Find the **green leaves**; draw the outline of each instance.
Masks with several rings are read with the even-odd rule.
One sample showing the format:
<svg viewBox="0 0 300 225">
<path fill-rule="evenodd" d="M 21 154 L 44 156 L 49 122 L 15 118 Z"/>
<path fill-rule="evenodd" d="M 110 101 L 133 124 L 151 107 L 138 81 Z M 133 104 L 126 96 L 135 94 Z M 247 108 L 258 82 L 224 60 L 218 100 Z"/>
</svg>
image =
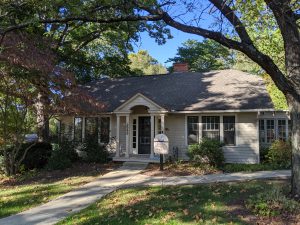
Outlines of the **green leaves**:
<svg viewBox="0 0 300 225">
<path fill-rule="evenodd" d="M 233 54 L 230 50 L 226 48 L 214 41 L 208 39 L 201 42 L 194 40 L 188 40 L 181 45 L 183 46 L 178 48 L 176 57 L 168 59 L 168 62 L 188 62 L 190 71 L 199 72 L 205 72 L 209 71 L 214 70 L 226 69 L 231 67 L 233 63 Z"/>
<path fill-rule="evenodd" d="M 166 68 L 159 63 L 158 62 L 158 61 L 151 56 L 149 54 L 146 50 L 140 50 L 136 53 L 133 53 L 129 54 L 130 64 L 130 68 L 135 74 L 140 75 L 146 75 L 159 74 L 163 74 L 167 73 L 167 72 Z"/>
</svg>

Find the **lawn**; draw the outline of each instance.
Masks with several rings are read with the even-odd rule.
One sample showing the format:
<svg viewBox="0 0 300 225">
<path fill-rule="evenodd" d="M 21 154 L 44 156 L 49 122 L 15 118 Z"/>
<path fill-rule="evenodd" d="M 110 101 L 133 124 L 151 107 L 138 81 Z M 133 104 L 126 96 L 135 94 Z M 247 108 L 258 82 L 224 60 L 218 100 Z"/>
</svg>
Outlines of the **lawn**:
<svg viewBox="0 0 300 225">
<path fill-rule="evenodd" d="M 95 179 L 96 177 L 106 173 L 118 166 L 117 164 L 104 164 L 106 165 L 96 164 L 78 163 L 73 165 L 73 167 L 63 171 L 48 171 L 32 172 L 12 178 L 7 178 L 3 176 L 0 176 L 0 218 L 15 214 L 41 204 L 57 197 Z"/>
<path fill-rule="evenodd" d="M 249 195 L 278 186 L 288 187 L 288 181 L 251 181 L 247 182 L 239 183 L 215 184 L 187 186 L 167 187 L 136 188 L 119 190 L 111 194 L 77 214 L 73 215 L 58 223 L 60 225 L 66 225 L 75 224 L 80 225 L 113 224 L 168 224 L 172 225 L 187 224 L 270 224 L 271 219 L 281 224 L 285 224 L 293 221 L 293 218 L 288 219 L 279 217 L 273 218 L 263 218 L 253 215 L 245 206 L 244 201 Z"/>
</svg>

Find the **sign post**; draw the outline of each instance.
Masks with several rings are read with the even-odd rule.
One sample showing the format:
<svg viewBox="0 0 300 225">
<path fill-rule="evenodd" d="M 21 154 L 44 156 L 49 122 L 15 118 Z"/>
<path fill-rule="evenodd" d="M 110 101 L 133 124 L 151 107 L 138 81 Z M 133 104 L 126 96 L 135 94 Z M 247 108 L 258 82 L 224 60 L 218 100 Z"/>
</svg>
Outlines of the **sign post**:
<svg viewBox="0 0 300 225">
<path fill-rule="evenodd" d="M 168 137 L 164 134 L 159 134 L 155 136 L 154 141 L 154 153 L 160 155 L 160 169 L 162 172 L 163 168 L 163 155 L 169 153 L 169 144 Z"/>
</svg>

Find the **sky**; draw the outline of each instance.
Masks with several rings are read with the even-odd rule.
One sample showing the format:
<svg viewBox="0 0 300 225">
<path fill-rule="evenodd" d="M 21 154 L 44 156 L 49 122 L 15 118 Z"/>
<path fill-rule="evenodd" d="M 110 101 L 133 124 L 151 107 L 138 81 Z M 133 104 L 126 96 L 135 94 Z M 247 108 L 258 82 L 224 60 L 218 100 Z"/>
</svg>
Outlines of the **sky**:
<svg viewBox="0 0 300 225">
<path fill-rule="evenodd" d="M 167 66 L 165 67 L 171 66 L 172 63 L 165 63 L 168 59 L 173 57 L 175 56 L 177 52 L 177 48 L 184 42 L 189 39 L 194 39 L 199 41 L 203 40 L 203 38 L 197 35 L 196 35 L 185 33 L 176 29 L 172 28 L 170 28 L 173 37 L 172 39 L 168 39 L 164 45 L 158 45 L 153 38 L 150 38 L 146 32 L 142 33 L 141 34 L 140 42 L 134 44 L 134 52 L 137 52 L 139 50 L 147 50 L 151 56 L 159 61 L 162 65 Z"/>
<path fill-rule="evenodd" d="M 139 50 L 147 50 L 151 56 L 159 61 L 163 65 L 167 67 L 173 63 L 165 63 L 169 58 L 173 58 L 176 55 L 177 49 L 184 42 L 189 39 L 194 39 L 200 41 L 204 39 L 197 35 L 185 33 L 169 26 L 168 27 L 172 33 L 173 38 L 167 40 L 166 44 L 162 45 L 158 45 L 153 38 L 150 38 L 146 32 L 141 34 L 140 42 L 136 43 L 134 47 L 134 52 L 137 52 Z M 186 9 L 182 7 L 182 3 L 177 3 L 169 10 L 170 15 L 176 15 L 181 13 Z M 201 27 L 207 29 L 213 21 L 209 15 L 205 14 L 205 20 L 201 20 Z M 193 17 L 194 13 L 188 13 L 180 17 L 184 20 L 189 21 Z M 208 0 L 198 0 L 199 9 L 208 5 Z"/>
</svg>

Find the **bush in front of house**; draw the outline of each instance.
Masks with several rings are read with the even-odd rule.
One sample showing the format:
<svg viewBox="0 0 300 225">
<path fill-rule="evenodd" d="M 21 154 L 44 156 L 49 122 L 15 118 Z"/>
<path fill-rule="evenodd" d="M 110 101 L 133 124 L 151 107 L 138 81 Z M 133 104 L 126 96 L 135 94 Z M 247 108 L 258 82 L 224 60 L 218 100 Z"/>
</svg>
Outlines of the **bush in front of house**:
<svg viewBox="0 0 300 225">
<path fill-rule="evenodd" d="M 107 162 L 108 158 L 108 152 L 105 145 L 100 145 L 97 138 L 90 137 L 85 140 L 80 150 L 86 152 L 85 161 L 89 162 L 102 163 Z"/>
<path fill-rule="evenodd" d="M 288 191 L 286 191 L 282 188 L 274 187 L 273 189 L 267 190 L 250 196 L 246 202 L 246 207 L 252 211 L 254 213 L 260 216 L 269 216 L 267 217 L 288 213 L 288 214 L 295 213 L 295 214 L 300 212 L 300 203 L 294 200 L 287 197 L 288 193 Z"/>
<path fill-rule="evenodd" d="M 71 167 L 72 163 L 78 161 L 79 159 L 78 155 L 76 152 L 76 145 L 74 142 L 68 141 L 64 141 L 58 144 L 53 144 L 53 150 L 52 155 L 48 162 L 47 167 L 49 170 L 62 170 Z"/>
<path fill-rule="evenodd" d="M 285 142 L 280 140 L 275 140 L 269 148 L 268 152 L 266 156 L 267 162 L 269 162 L 271 164 L 277 165 L 282 167 L 285 168 L 289 168 L 291 165 L 292 147 L 290 142 L 289 141 Z"/>
<path fill-rule="evenodd" d="M 29 147 L 31 148 L 27 151 L 27 153 L 24 159 L 21 164 L 22 164 L 24 169 L 26 170 L 31 169 L 40 169 L 45 167 L 52 154 L 52 146 L 50 143 L 44 142 L 39 142 L 34 144 L 32 143 L 26 143 L 22 144 L 18 154 L 17 157 L 19 160 L 23 155 L 25 150 Z M 33 145 L 32 146 L 32 147 L 29 146 Z"/>
<path fill-rule="evenodd" d="M 204 138 L 199 144 L 194 144 L 189 146 L 188 151 L 189 156 L 191 160 L 197 162 L 201 164 L 208 164 L 212 166 L 219 167 L 223 165 L 225 161 L 224 154 L 222 150 L 222 148 L 223 144 L 220 142 L 216 140 L 208 139 Z"/>
</svg>

